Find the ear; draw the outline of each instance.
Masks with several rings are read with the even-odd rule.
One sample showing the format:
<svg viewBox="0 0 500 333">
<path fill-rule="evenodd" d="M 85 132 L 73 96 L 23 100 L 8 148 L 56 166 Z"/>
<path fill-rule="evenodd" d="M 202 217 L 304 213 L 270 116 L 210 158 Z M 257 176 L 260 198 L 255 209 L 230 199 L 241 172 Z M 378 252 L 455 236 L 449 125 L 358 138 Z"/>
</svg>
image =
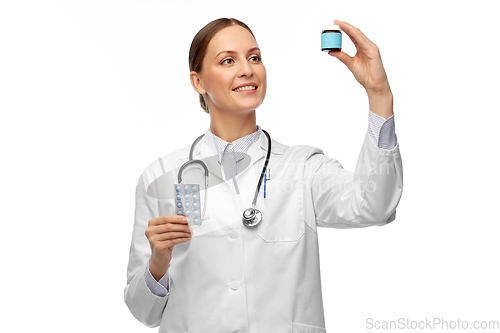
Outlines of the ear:
<svg viewBox="0 0 500 333">
<path fill-rule="evenodd" d="M 199 77 L 199 73 L 192 71 L 190 74 L 190 80 L 193 87 L 199 94 L 203 95 L 207 92 L 206 91 L 203 86 L 203 83 L 200 76 Z"/>
</svg>

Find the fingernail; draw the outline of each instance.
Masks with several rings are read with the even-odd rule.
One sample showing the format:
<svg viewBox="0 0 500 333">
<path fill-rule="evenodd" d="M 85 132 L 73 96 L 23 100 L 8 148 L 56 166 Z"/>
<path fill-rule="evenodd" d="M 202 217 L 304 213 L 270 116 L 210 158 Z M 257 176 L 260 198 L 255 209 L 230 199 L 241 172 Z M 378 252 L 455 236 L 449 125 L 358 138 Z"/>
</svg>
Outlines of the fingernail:
<svg viewBox="0 0 500 333">
<path fill-rule="evenodd" d="M 189 222 L 188 218 L 185 217 L 184 220 L 184 222 Z"/>
<path fill-rule="evenodd" d="M 193 229 L 190 225 L 189 227 L 191 235 L 195 234 L 194 233 Z"/>
</svg>

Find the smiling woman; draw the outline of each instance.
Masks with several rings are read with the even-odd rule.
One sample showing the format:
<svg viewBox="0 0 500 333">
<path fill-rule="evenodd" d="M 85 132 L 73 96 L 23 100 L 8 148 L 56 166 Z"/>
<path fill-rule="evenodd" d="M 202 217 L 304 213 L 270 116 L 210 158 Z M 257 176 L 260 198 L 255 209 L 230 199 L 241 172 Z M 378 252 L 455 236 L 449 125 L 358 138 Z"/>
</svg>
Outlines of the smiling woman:
<svg viewBox="0 0 500 333">
<path fill-rule="evenodd" d="M 366 89 L 370 100 L 369 123 L 355 172 L 344 170 L 337 160 L 325 156 L 319 148 L 307 146 L 286 146 L 271 138 L 256 122 L 256 110 L 263 102 L 267 90 L 266 73 L 260 49 L 252 32 L 246 25 L 236 19 L 217 19 L 201 29 L 193 40 L 189 54 L 190 78 L 194 90 L 199 93 L 201 106 L 210 116 L 210 127 L 194 143 L 163 157 L 146 167 L 137 184 L 134 233 L 130 253 L 125 300 L 132 314 L 147 326 L 160 326 L 159 332 L 250 332 L 326 333 L 321 290 L 317 227 L 354 228 L 385 225 L 395 219 L 395 211 L 402 193 L 402 165 L 392 117 L 392 96 L 377 48 L 359 30 L 345 22 L 335 21 L 349 36 L 359 51 L 353 59 L 340 51 L 328 53 L 343 62 Z M 182 201 L 182 196 L 160 197 L 161 186 L 168 190 L 174 188 L 171 176 L 184 169 L 181 183 L 189 190 L 189 184 L 201 184 L 193 180 L 199 173 L 194 162 L 204 165 L 205 188 L 195 194 L 207 199 L 207 216 L 200 225 L 191 215 L 189 201 Z M 244 210 L 254 197 L 251 208 Z M 264 191 L 259 191 L 264 178 Z M 207 186 L 212 194 L 207 197 Z"/>
<path fill-rule="evenodd" d="M 194 74 L 201 73 L 209 44 L 217 33 L 223 29 L 235 25 L 244 28 L 253 37 L 255 45 L 256 43 L 255 38 L 250 28 L 246 24 L 236 19 L 230 18 L 222 18 L 211 22 L 197 33 L 192 42 L 189 54 L 189 67 L 192 75 Z M 200 106 L 209 114 L 209 107 L 202 93 L 200 93 Z M 235 53 L 235 50 L 222 50 L 215 56 L 217 57 L 222 54 L 226 53 L 231 55 Z M 225 59 L 222 63 L 229 64 L 232 59 Z M 256 46 L 248 51 L 260 50 Z M 193 84 L 193 77 L 191 77 L 191 81 Z"/>
<path fill-rule="evenodd" d="M 254 132 L 256 128 L 256 119 L 255 110 L 263 102 L 266 92 L 266 71 L 262 60 L 261 53 L 254 36 L 250 29 L 240 21 L 233 19 L 221 19 L 213 22 L 200 31 L 193 41 L 190 52 L 190 77 L 193 87 L 200 95 L 200 102 L 205 111 L 211 114 L 211 132 L 229 142 Z M 205 37 L 214 34 L 210 40 Z M 229 127 L 228 123 L 234 125 Z"/>
</svg>

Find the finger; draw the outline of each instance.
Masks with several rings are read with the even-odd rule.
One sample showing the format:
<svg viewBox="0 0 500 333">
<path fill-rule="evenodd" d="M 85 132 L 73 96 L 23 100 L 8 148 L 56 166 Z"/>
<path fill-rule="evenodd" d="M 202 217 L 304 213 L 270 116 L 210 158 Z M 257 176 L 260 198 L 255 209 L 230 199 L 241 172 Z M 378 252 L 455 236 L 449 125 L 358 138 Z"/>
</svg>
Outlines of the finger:
<svg viewBox="0 0 500 333">
<path fill-rule="evenodd" d="M 172 226 L 167 224 L 166 225 L 154 226 L 150 227 L 145 231 L 145 235 L 151 245 L 159 241 L 163 241 L 167 239 L 173 238 L 184 237 L 191 237 L 193 233 L 190 226 L 183 226 L 186 227 L 179 230 L 173 230 L 168 226 Z"/>
<path fill-rule="evenodd" d="M 340 20 L 334 20 L 335 24 L 339 26 L 350 38 L 353 42 L 358 50 L 362 50 L 367 51 L 372 49 L 375 44 L 368 39 L 359 29 L 348 23 Z"/>
<path fill-rule="evenodd" d="M 149 221 L 149 225 L 159 225 L 168 223 L 187 224 L 188 224 L 188 219 L 184 216 L 186 215 L 164 215 Z"/>
<path fill-rule="evenodd" d="M 187 237 L 185 238 L 177 238 L 168 242 L 167 247 L 170 248 L 178 244 L 190 241 L 191 239 L 191 237 Z"/>
<path fill-rule="evenodd" d="M 192 228 L 189 225 L 185 224 L 167 223 L 165 224 L 157 225 L 149 227 L 148 229 L 150 234 L 159 234 L 171 232 L 184 232 L 189 233 Z"/>
<path fill-rule="evenodd" d="M 170 240 L 162 242 L 158 242 L 154 247 L 154 251 L 160 254 L 161 256 L 168 248 L 168 250 L 172 251 L 174 246 L 178 244 L 186 242 L 191 240 L 191 238 L 189 237 L 186 237 L 182 238 L 177 238 Z"/>
<path fill-rule="evenodd" d="M 191 234 L 188 230 L 187 234 L 186 232 L 173 232 L 158 234 L 153 237 L 152 241 L 155 242 L 162 242 L 176 239 L 181 238 L 191 238 Z"/>
<path fill-rule="evenodd" d="M 353 58 L 344 52 L 340 51 L 329 51 L 328 53 L 329 55 L 337 58 L 342 62 L 350 69 L 351 69 Z"/>
<path fill-rule="evenodd" d="M 348 35 L 348 36 L 353 43 L 356 47 L 357 49 L 357 44 L 358 44 L 356 40 L 352 37 Z M 334 24 L 337 25 L 341 26 L 338 24 L 342 24 L 339 22 L 344 22 L 342 21 L 336 20 L 335 19 Z"/>
<path fill-rule="evenodd" d="M 170 221 L 168 222 L 173 223 L 184 224 L 188 224 L 188 218 L 184 215 L 168 215 L 171 216 Z"/>
</svg>

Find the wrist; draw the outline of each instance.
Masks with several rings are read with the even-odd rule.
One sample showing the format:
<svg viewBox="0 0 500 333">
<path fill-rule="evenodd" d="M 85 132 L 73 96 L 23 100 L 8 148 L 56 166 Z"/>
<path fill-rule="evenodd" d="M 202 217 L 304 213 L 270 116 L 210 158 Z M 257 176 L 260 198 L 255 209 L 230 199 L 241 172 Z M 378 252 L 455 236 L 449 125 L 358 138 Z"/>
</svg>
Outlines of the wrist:
<svg viewBox="0 0 500 333">
<path fill-rule="evenodd" d="M 385 81 L 385 82 L 374 85 L 368 86 L 364 86 L 365 89 L 368 95 L 379 96 L 390 94 L 392 93 L 391 90 L 390 86 L 388 81 Z"/>
<path fill-rule="evenodd" d="M 393 115 L 393 96 L 390 87 L 388 90 L 378 91 L 372 91 L 368 92 L 369 106 L 371 111 L 380 116 L 387 119 Z"/>
<path fill-rule="evenodd" d="M 150 256 L 149 266 L 149 270 L 151 274 L 155 279 L 157 281 L 158 281 L 165 275 L 167 271 L 168 263 L 159 263 L 151 257 Z"/>
</svg>

